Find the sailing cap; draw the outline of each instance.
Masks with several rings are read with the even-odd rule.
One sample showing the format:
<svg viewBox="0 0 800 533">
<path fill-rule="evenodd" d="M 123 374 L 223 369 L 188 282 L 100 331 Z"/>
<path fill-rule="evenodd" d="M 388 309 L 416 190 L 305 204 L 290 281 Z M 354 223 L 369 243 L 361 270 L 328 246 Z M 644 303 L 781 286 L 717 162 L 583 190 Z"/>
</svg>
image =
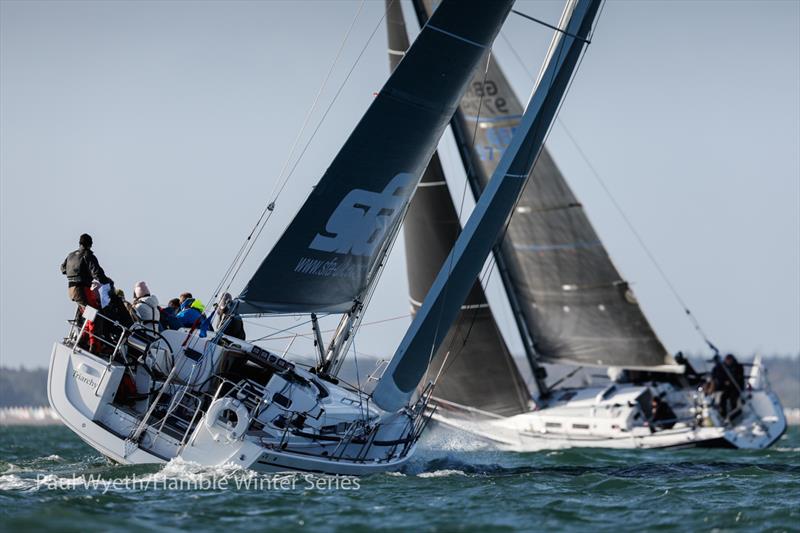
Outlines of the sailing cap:
<svg viewBox="0 0 800 533">
<path fill-rule="evenodd" d="M 147 285 L 144 281 L 139 281 L 141 282 L 136 283 L 134 287 L 134 298 L 138 298 L 151 295 L 149 289 Z"/>
</svg>

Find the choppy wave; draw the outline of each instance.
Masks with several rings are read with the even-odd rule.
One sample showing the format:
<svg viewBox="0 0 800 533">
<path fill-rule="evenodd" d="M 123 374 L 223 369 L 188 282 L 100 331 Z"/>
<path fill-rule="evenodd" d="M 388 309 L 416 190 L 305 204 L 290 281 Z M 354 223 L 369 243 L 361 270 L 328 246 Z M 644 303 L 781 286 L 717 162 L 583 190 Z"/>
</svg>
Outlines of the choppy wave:
<svg viewBox="0 0 800 533">
<path fill-rule="evenodd" d="M 464 471 L 455 469 L 445 469 L 441 470 L 437 470 L 426 472 L 419 473 L 417 477 L 424 478 L 432 478 L 454 476 L 465 476 L 467 475 Z"/>
<path fill-rule="evenodd" d="M 617 531 L 642 528 L 747 530 L 760 529 L 792 530 L 800 519 L 800 434 L 794 427 L 776 449 L 752 452 L 717 450 L 644 451 L 571 449 L 536 453 L 509 453 L 467 443 L 460 435 L 430 434 L 404 471 L 349 480 L 348 488 L 336 484 L 338 477 L 304 474 L 263 474 L 229 465 L 207 467 L 177 459 L 163 465 L 123 466 L 108 463 L 63 427 L 6 428 L 0 434 L 0 516 L 6 529 L 57 529 L 82 531 L 89 522 L 97 529 L 116 531 L 139 529 L 205 530 L 219 527 L 239 531 L 299 528 L 318 530 L 366 530 L 390 527 L 430 530 L 480 529 L 540 529 Z M 141 484 L 132 486 L 107 486 L 106 480 L 136 478 Z M 210 482 L 222 479 L 259 482 L 221 487 Z"/>
</svg>

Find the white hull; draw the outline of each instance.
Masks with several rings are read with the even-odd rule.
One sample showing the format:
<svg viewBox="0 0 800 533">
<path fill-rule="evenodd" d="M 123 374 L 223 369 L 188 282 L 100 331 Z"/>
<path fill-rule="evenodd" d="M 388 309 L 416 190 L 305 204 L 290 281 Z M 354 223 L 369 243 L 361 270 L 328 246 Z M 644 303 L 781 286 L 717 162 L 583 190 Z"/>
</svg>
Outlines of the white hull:
<svg viewBox="0 0 800 533">
<path fill-rule="evenodd" d="M 410 410 L 388 413 L 364 405 L 357 394 L 297 368 L 283 373 L 277 372 L 260 385 L 245 379 L 236 385 L 217 377 L 210 369 L 208 378 L 198 368 L 218 366 L 213 357 L 199 361 L 184 361 L 177 355 L 173 360 L 182 378 L 167 387 L 156 381 L 169 395 L 159 401 L 154 394 L 133 404 L 117 400 L 123 375 L 136 373 L 137 391 L 147 390 L 152 382 L 139 365 L 134 372 L 121 364 L 95 355 L 68 342 L 55 344 L 51 357 L 48 380 L 48 397 L 53 408 L 64 423 L 92 447 L 113 461 L 123 464 L 143 464 L 164 463 L 175 458 L 210 466 L 231 464 L 244 468 L 265 471 L 295 471 L 347 475 L 361 475 L 397 470 L 413 455 L 423 419 Z M 178 341 L 186 338 L 187 332 L 169 332 Z M 220 348 L 210 344 L 210 353 Z"/>
<path fill-rule="evenodd" d="M 645 449 L 687 447 L 720 447 L 750 449 L 762 449 L 771 446 L 786 430 L 786 420 L 777 397 L 770 390 L 756 389 L 750 391 L 742 412 L 733 425 L 723 423 L 717 414 L 699 399 L 698 393 L 664 384 L 649 386 L 623 385 L 567 390 L 555 393 L 556 399 L 546 408 L 510 417 L 498 417 L 472 409 L 440 401 L 433 419 L 446 426 L 466 432 L 502 450 L 524 452 L 571 448 Z M 678 420 L 672 428 L 652 430 L 646 423 L 641 408 L 640 398 L 645 394 L 649 402 L 650 391 L 664 395 L 675 410 Z"/>
</svg>

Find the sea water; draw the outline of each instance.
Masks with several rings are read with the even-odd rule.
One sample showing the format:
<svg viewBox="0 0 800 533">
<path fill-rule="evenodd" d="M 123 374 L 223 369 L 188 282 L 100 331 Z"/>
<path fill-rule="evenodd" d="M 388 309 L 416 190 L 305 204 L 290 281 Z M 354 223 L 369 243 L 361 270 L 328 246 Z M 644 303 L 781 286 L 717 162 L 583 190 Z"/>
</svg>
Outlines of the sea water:
<svg viewBox="0 0 800 533">
<path fill-rule="evenodd" d="M 226 530 L 230 532 L 275 530 L 370 531 L 375 529 L 437 531 L 467 530 L 474 531 L 512 530 L 637 531 L 656 528 L 667 531 L 757 530 L 800 531 L 800 431 L 793 426 L 771 449 L 759 451 L 694 449 L 684 450 L 618 451 L 591 449 L 525 453 L 501 452 L 475 444 L 471 439 L 436 428 L 426 435 L 415 458 L 400 472 L 358 478 L 307 474 L 261 474 L 229 467 L 206 468 L 179 460 L 163 465 L 129 467 L 110 463 L 63 426 L 43 427 L 0 427 L 0 531 L 117 531 Z"/>
</svg>

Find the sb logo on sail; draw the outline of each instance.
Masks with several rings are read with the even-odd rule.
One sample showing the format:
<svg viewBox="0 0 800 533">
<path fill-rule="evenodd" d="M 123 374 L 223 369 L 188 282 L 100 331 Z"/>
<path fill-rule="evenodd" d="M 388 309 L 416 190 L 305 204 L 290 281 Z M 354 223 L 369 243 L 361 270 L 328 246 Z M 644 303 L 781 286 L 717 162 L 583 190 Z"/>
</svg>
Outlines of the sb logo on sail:
<svg viewBox="0 0 800 533">
<path fill-rule="evenodd" d="M 414 177 L 411 173 L 400 173 L 395 176 L 380 193 L 358 189 L 352 190 L 343 198 L 326 223 L 325 230 L 328 236 L 318 233 L 310 244 L 308 248 L 321 251 L 362 256 L 371 256 L 383 240 L 385 234 L 400 213 L 402 205 L 409 198 Z"/>
</svg>

